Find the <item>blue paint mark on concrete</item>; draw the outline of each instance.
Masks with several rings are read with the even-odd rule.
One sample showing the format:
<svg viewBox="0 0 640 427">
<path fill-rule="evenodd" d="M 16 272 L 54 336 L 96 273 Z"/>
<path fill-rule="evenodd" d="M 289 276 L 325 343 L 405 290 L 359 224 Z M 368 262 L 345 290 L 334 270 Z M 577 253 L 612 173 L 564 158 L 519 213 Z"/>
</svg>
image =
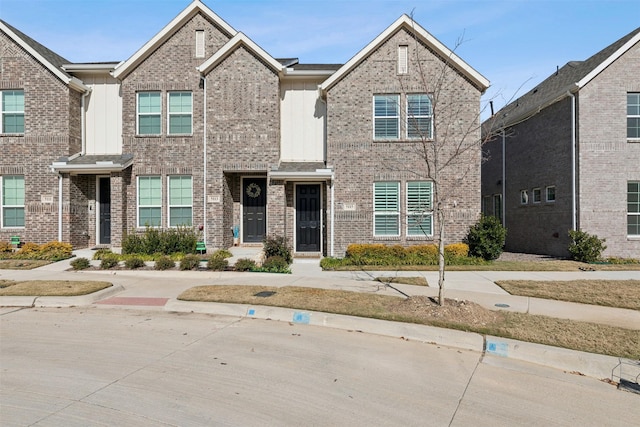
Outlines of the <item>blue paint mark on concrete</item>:
<svg viewBox="0 0 640 427">
<path fill-rule="evenodd" d="M 249 309 L 248 310 L 247 315 L 252 316 L 254 316 L 256 313 L 255 309 L 251 308 Z"/>
<path fill-rule="evenodd" d="M 503 342 L 487 341 L 486 348 L 486 352 L 492 354 L 500 356 L 507 357 L 508 355 L 508 344 Z"/>
<path fill-rule="evenodd" d="M 292 323 L 309 324 L 310 322 L 310 315 L 309 313 L 299 312 L 294 312 L 292 321 L 294 322 Z"/>
</svg>

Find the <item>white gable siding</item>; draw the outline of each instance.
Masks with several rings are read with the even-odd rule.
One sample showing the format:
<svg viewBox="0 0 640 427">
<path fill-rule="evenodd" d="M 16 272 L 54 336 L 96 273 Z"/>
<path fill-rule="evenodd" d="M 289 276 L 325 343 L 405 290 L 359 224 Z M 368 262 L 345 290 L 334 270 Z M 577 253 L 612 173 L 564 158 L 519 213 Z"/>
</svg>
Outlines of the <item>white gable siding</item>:
<svg viewBox="0 0 640 427">
<path fill-rule="evenodd" d="M 292 80 L 282 82 L 281 87 L 281 161 L 314 162 L 324 161 L 325 153 L 324 147 L 325 141 L 325 129 L 326 105 L 319 99 L 317 87 L 320 82 L 313 80 Z"/>
<path fill-rule="evenodd" d="M 122 101 L 119 91 L 119 84 L 113 77 L 103 74 L 87 74 L 79 76 L 85 84 L 91 88 L 91 94 L 85 99 L 86 119 L 86 154 L 90 155 L 97 154 L 122 154 Z"/>
</svg>

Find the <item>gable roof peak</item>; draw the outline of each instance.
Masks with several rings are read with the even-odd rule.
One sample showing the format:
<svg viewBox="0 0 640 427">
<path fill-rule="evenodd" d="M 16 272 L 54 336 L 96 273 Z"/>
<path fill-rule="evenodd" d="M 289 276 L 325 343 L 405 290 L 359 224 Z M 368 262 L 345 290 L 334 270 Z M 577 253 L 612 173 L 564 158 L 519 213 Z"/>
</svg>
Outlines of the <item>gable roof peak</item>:
<svg viewBox="0 0 640 427">
<path fill-rule="evenodd" d="M 215 23 L 230 38 L 236 35 L 237 31 L 199 0 L 194 0 L 183 10 L 158 33 L 129 58 L 118 65 L 112 73 L 114 77 L 119 79 L 123 78 L 143 61 L 159 46 L 171 37 L 176 31 L 197 14 L 201 13 Z"/>
</svg>

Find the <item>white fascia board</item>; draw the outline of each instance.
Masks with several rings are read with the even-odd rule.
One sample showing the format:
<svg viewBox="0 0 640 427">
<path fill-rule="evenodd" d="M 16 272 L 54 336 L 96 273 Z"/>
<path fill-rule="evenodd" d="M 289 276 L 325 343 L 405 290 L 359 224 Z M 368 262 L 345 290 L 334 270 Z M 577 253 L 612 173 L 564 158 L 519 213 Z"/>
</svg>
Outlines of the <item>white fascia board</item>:
<svg viewBox="0 0 640 427">
<path fill-rule="evenodd" d="M 334 177 L 333 171 L 329 169 L 319 169 L 314 172 L 295 172 L 291 171 L 287 172 L 274 171 L 270 171 L 268 175 L 271 178 L 288 181 L 317 181 L 326 180 L 333 181 Z"/>
<path fill-rule="evenodd" d="M 330 76 L 336 72 L 335 70 L 297 70 L 290 68 L 285 68 L 284 71 L 285 76 L 290 77 L 325 77 Z"/>
<path fill-rule="evenodd" d="M 322 91 L 326 91 L 330 88 L 368 56 L 390 37 L 403 27 L 414 32 L 425 43 L 445 58 L 448 58 L 452 66 L 460 71 L 473 82 L 480 87 L 483 93 L 489 87 L 490 83 L 487 79 L 474 69 L 407 15 L 405 13 L 371 42 L 346 63 L 328 79 L 322 85 Z"/>
<path fill-rule="evenodd" d="M 281 75 L 285 67 L 245 35 L 241 32 L 239 32 L 206 61 L 196 68 L 203 75 L 207 74 L 211 69 L 217 65 L 239 46 L 242 45 L 246 47 L 263 60 Z"/>
<path fill-rule="evenodd" d="M 14 32 L 1 22 L 0 23 L 0 29 L 8 35 L 15 42 L 19 45 L 64 83 L 79 91 L 86 92 L 91 90 L 78 79 L 74 77 L 70 77 L 57 67 L 52 64 L 41 55 L 21 38 L 17 36 Z"/>
<path fill-rule="evenodd" d="M 158 33 L 127 60 L 117 65 L 112 74 L 117 79 L 122 77 L 143 60 L 160 45 L 172 36 L 176 29 L 179 28 L 199 12 L 201 12 L 215 23 L 231 37 L 236 35 L 237 31 L 228 24 L 221 18 L 199 0 L 195 0 L 177 16 Z"/>
<path fill-rule="evenodd" d="M 117 64 L 113 63 L 95 63 L 85 64 L 79 63 L 81 64 L 63 64 L 62 69 L 69 73 L 77 72 L 94 73 L 106 73 L 110 72 L 114 70 Z"/>
<path fill-rule="evenodd" d="M 604 61 L 595 68 L 578 82 L 577 83 L 578 87 L 582 88 L 605 69 L 640 41 L 640 33 L 638 33 L 633 37 L 615 52 Z"/>
</svg>

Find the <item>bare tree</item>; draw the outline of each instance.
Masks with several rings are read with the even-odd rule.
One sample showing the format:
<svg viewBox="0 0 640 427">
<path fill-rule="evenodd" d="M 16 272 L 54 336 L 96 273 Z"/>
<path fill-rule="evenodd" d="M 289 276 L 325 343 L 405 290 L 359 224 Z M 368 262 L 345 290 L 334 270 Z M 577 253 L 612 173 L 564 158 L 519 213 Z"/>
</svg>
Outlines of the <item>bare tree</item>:
<svg viewBox="0 0 640 427">
<path fill-rule="evenodd" d="M 429 60 L 420 54 L 426 50 L 414 31 L 415 50 L 411 62 L 412 67 L 417 67 L 417 71 L 410 76 L 400 74 L 398 78 L 403 95 L 406 99 L 406 133 L 411 142 L 399 145 L 398 152 L 385 164 L 389 169 L 400 170 L 411 176 L 432 181 L 432 196 L 430 202 L 418 203 L 407 206 L 404 214 L 427 235 L 435 225 L 434 237 L 438 247 L 439 280 L 438 305 L 445 305 L 445 247 L 449 226 L 455 219 L 457 215 L 462 218 L 477 220 L 480 213 L 478 209 L 482 144 L 491 137 L 491 132 L 481 133 L 481 114 L 484 109 L 480 109 L 479 90 L 470 84 L 460 84 L 465 80 L 454 64 L 455 50 L 463 43 L 463 37 L 459 38 L 449 57 L 439 56 L 439 61 Z M 410 159 L 419 159 L 419 167 Z M 415 93 L 427 94 L 417 98 Z"/>
</svg>

